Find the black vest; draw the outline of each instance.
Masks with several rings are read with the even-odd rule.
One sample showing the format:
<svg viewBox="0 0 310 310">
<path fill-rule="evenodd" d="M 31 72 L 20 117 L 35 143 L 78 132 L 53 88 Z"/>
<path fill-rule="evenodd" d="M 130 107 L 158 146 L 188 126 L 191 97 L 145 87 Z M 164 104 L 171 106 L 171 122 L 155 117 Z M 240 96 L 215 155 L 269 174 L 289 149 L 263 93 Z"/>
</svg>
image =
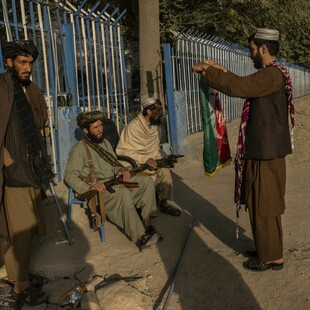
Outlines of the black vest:
<svg viewBox="0 0 310 310">
<path fill-rule="evenodd" d="M 280 90 L 274 93 L 264 97 L 256 98 L 251 99 L 249 115 L 246 131 L 246 149 L 245 158 L 248 159 L 264 160 L 282 158 L 292 153 L 289 128 L 288 113 L 288 106 L 287 97 L 285 91 L 285 81 Z"/>
</svg>

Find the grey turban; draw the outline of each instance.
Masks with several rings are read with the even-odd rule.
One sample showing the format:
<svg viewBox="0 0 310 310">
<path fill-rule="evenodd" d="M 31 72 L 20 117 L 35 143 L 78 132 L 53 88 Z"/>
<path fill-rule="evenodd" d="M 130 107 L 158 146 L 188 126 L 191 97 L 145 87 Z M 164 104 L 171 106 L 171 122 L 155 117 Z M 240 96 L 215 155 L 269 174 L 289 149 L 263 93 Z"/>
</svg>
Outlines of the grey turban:
<svg viewBox="0 0 310 310">
<path fill-rule="evenodd" d="M 87 128 L 92 124 L 99 120 L 103 121 L 104 117 L 103 113 L 100 111 L 92 111 L 88 112 L 83 112 L 78 115 L 76 119 L 77 123 L 78 126 L 82 129 Z"/>
</svg>

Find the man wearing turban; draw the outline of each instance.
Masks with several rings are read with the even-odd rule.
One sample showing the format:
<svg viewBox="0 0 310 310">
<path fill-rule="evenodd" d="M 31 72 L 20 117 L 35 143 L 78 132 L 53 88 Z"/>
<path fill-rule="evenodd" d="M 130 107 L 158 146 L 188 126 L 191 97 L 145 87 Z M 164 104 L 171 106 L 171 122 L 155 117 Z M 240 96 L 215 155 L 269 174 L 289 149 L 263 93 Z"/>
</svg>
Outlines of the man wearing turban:
<svg viewBox="0 0 310 310">
<path fill-rule="evenodd" d="M 236 187 L 235 198 L 238 210 L 242 203 L 248 209 L 254 242 L 255 250 L 246 251 L 246 256 L 251 256 L 243 265 L 246 270 L 257 272 L 262 272 L 268 270 L 280 270 L 284 268 L 283 245 L 283 235 L 281 217 L 285 209 L 285 192 L 286 172 L 285 157 L 292 152 L 290 137 L 289 117 L 293 128 L 294 124 L 294 108 L 292 82 L 287 68 L 276 60 L 279 50 L 279 33 L 276 29 L 259 28 L 248 38 L 249 48 L 249 55 L 253 61 L 253 65 L 258 71 L 248 76 L 240 77 L 212 61 L 207 61 L 195 64 L 193 68 L 194 72 L 202 74 L 202 82 L 213 88 L 233 97 L 247 98 L 242 111 L 236 160 Z"/>
<path fill-rule="evenodd" d="M 83 140 L 78 142 L 71 150 L 64 174 L 65 181 L 71 187 L 80 195 L 84 194 L 90 191 L 97 191 L 102 198 L 104 204 L 105 212 L 111 222 L 122 228 L 131 239 L 136 244 L 140 251 L 162 239 L 160 235 L 151 224 L 151 214 L 156 213 L 156 207 L 155 188 L 152 179 L 148 176 L 137 175 L 131 176 L 128 170 L 117 161 L 116 156 L 110 143 L 104 138 L 103 115 L 100 111 L 90 111 L 92 112 L 80 113 L 77 118 L 77 123 L 83 132 Z M 107 190 L 104 183 L 122 175 L 123 181 L 138 182 L 139 188 L 127 188 L 121 184 L 113 186 L 113 194 Z M 102 203 L 99 195 L 99 204 Z"/>
<path fill-rule="evenodd" d="M 115 152 L 119 155 L 125 155 L 134 159 L 139 166 L 145 164 L 149 165 L 152 169 L 145 170 L 144 173 L 148 173 L 153 179 L 155 183 L 156 189 L 160 197 L 160 208 L 161 212 L 174 216 L 179 216 L 181 211 L 167 202 L 173 200 L 173 183 L 170 169 L 165 167 L 157 168 L 157 160 L 162 159 L 164 154 L 160 148 L 159 127 L 163 113 L 163 106 L 159 99 L 152 97 L 145 99 L 142 103 L 142 112 L 125 127 L 122 132 Z"/>
<path fill-rule="evenodd" d="M 47 120 L 47 106 L 42 93 L 35 83 L 30 79 L 34 62 L 38 56 L 38 50 L 32 41 L 28 40 L 16 41 L 2 43 L 3 54 L 7 68 L 6 72 L 0 74 L 0 91 L 1 95 L 0 114 L 0 140 L 1 152 L 0 163 L 1 167 L 0 186 L 1 205 L 0 210 L 0 230 L 1 252 L 4 256 L 4 261 L 6 268 L 8 280 L 14 283 L 13 292 L 21 301 L 31 305 L 41 304 L 48 300 L 48 295 L 40 290 L 38 277 L 29 274 L 29 268 L 33 236 L 36 232 L 40 236 L 44 235 L 45 226 L 41 200 L 41 185 L 38 173 L 34 165 L 35 160 L 42 157 L 46 153 L 40 132 Z"/>
</svg>

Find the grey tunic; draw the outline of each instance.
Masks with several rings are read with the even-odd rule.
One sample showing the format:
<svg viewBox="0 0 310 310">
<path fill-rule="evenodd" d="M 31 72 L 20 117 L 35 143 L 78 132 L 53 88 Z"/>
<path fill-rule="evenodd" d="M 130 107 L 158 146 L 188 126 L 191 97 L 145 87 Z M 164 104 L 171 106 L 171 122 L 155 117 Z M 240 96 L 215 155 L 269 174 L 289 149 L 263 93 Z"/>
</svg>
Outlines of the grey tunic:
<svg viewBox="0 0 310 310">
<path fill-rule="evenodd" d="M 126 188 L 122 185 L 113 186 L 115 193 L 111 193 L 106 190 L 104 192 L 105 211 L 109 219 L 114 223 L 125 230 L 125 231 L 134 242 L 145 233 L 145 229 L 139 216 L 136 209 L 140 209 L 142 218 L 146 218 L 156 211 L 155 186 L 150 176 L 138 175 L 131 178 L 129 181 L 139 183 L 139 187 L 131 189 Z M 80 140 L 72 149 L 69 154 L 68 162 L 65 170 L 64 177 L 68 185 L 74 189 L 77 193 L 81 194 L 89 190 L 89 185 L 80 179 L 80 175 L 85 176 L 89 174 L 89 167 L 87 161 L 88 160 L 85 147 Z M 98 175 L 99 182 L 104 182 L 113 178 L 121 167 L 113 167 L 102 158 L 91 147 L 90 149 L 94 167 Z M 100 146 L 112 154 L 116 157 L 111 145 L 106 139 Z"/>
</svg>

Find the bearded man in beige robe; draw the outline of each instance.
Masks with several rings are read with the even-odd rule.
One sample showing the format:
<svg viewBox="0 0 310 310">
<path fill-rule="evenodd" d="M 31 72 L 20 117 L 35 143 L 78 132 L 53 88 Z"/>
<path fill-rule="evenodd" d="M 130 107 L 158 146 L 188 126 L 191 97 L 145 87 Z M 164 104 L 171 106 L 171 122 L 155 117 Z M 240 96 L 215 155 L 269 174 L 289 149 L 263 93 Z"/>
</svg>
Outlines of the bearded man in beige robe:
<svg viewBox="0 0 310 310">
<path fill-rule="evenodd" d="M 160 199 L 160 208 L 161 212 L 174 216 L 178 216 L 181 214 L 180 210 L 172 206 L 167 202 L 173 200 L 173 184 L 170 169 L 157 167 L 157 160 L 162 159 L 163 157 L 163 153 L 160 147 L 159 128 L 160 120 L 163 115 L 163 106 L 159 99 L 152 97 L 142 101 L 142 112 L 125 127 L 121 133 L 119 141 L 115 152 L 119 155 L 129 156 L 135 160 L 138 166 L 145 164 L 149 165 L 152 168 L 144 171 L 144 173 L 150 174 L 155 183 L 157 193 L 159 193 Z"/>
</svg>

